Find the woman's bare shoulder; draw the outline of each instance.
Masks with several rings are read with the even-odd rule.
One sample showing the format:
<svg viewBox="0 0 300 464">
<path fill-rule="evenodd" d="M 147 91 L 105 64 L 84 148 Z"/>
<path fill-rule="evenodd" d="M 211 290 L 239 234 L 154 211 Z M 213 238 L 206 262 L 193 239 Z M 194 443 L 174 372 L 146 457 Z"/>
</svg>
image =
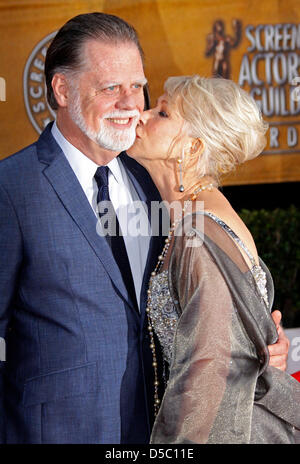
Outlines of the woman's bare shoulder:
<svg viewBox="0 0 300 464">
<path fill-rule="evenodd" d="M 245 224 L 226 198 L 220 191 L 210 197 L 207 196 L 204 205 L 204 210 L 211 213 L 215 216 L 223 221 L 240 239 L 245 245 L 248 249 L 258 264 L 258 255 L 254 240 L 251 233 Z M 244 252 L 243 254 L 249 264 L 249 258 Z"/>
</svg>

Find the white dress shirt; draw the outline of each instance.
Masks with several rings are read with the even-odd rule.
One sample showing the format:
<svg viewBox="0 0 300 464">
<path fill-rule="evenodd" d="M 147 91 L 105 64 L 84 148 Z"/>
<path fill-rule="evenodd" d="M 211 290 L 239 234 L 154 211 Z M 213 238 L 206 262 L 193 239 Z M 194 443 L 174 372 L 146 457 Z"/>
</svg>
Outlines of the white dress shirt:
<svg viewBox="0 0 300 464">
<path fill-rule="evenodd" d="M 135 208 L 138 205 L 134 203 L 140 201 L 137 193 L 127 174 L 126 170 L 119 158 L 115 158 L 106 165 L 109 167 L 109 174 L 108 178 L 109 186 L 109 195 L 114 208 L 116 212 L 123 236 L 131 268 L 136 294 L 138 304 L 139 306 L 141 287 L 149 248 L 150 236 L 150 227 L 147 213 L 145 207 Z M 94 176 L 96 171 L 99 166 L 70 143 L 63 135 L 58 128 L 55 121 L 52 128 L 52 134 L 58 144 L 61 148 L 76 176 L 96 216 L 98 217 L 97 206 L 97 201 L 98 187 Z M 138 229 L 134 226 L 137 225 Z"/>
</svg>

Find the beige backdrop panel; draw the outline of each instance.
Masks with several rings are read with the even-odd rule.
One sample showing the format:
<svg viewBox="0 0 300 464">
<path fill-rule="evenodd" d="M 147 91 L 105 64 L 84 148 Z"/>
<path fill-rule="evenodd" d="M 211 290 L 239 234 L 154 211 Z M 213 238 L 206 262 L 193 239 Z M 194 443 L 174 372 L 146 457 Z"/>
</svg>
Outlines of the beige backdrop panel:
<svg viewBox="0 0 300 464">
<path fill-rule="evenodd" d="M 6 101 L 0 101 L 0 157 L 5 157 L 36 140 L 39 128 L 53 117 L 46 105 L 43 82 L 39 82 L 43 60 L 43 39 L 55 31 L 72 16 L 85 12 L 100 11 L 119 15 L 133 24 L 138 31 L 146 57 L 146 73 L 150 84 L 151 102 L 155 101 L 162 91 L 163 83 L 168 76 L 197 73 L 211 77 L 214 55 L 206 56 L 207 41 L 217 19 L 224 22 L 224 36 L 229 44 L 227 62 L 231 70 L 230 76 L 238 83 L 241 73 L 241 66 L 245 59 L 251 68 L 250 77 L 256 72 L 262 84 L 257 86 L 259 90 L 282 87 L 288 111 L 291 73 L 288 72 L 288 79 L 280 85 L 274 79 L 274 73 L 282 77 L 286 60 L 294 60 L 299 55 L 300 39 L 291 50 L 291 39 L 279 37 L 283 30 L 282 24 L 300 25 L 299 0 L 276 1 L 272 0 L 178 0 L 151 0 L 47 1 L 0 1 L 0 26 L 1 30 L 0 53 L 1 59 L 0 76 L 6 80 Z M 273 129 L 273 142 L 266 149 L 267 153 L 241 167 L 238 171 L 224 180 L 224 184 L 241 184 L 300 180 L 300 118 L 295 110 L 293 115 L 275 115 L 266 117 Z M 249 51 L 251 41 L 245 32 L 252 26 L 251 37 L 257 37 L 264 47 L 265 30 L 256 31 L 259 25 L 270 25 L 269 31 L 277 29 L 277 44 L 274 35 L 272 46 L 268 51 Z M 271 82 L 267 83 L 266 68 L 266 58 L 258 57 L 259 53 L 265 55 L 272 52 L 278 66 L 273 69 L 270 57 L 269 62 L 272 69 Z M 236 47 L 230 45 L 235 37 L 233 19 L 241 22 L 241 36 Z M 250 90 L 256 86 L 246 81 L 242 84 L 245 89 Z M 23 94 L 28 95 L 27 111 Z M 279 50 L 284 45 L 287 50 Z M 252 68 L 256 60 L 257 67 Z"/>
</svg>

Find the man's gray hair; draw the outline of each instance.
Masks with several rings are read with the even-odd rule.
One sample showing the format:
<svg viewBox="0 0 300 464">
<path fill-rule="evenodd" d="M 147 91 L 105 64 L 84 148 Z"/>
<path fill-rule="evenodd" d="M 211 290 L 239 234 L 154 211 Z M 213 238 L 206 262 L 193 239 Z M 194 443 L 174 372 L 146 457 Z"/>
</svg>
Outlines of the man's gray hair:
<svg viewBox="0 0 300 464">
<path fill-rule="evenodd" d="M 82 14 L 69 20 L 58 32 L 51 43 L 46 54 L 45 67 L 45 72 L 48 102 L 52 109 L 56 110 L 58 106 L 53 91 L 51 83 L 54 75 L 59 72 L 65 73 L 70 72 L 77 72 L 83 69 L 85 62 L 82 50 L 85 43 L 89 40 L 98 40 L 108 44 L 127 43 L 131 43 L 135 44 L 140 53 L 142 60 L 144 56 L 138 37 L 137 33 L 133 27 L 121 18 L 113 15 L 97 12 L 92 13 Z"/>
</svg>

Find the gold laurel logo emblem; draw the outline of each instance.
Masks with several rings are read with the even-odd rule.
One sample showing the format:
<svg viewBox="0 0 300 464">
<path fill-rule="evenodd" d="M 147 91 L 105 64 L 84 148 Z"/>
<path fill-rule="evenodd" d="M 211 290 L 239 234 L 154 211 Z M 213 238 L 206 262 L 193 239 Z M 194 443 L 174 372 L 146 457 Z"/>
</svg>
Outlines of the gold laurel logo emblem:
<svg viewBox="0 0 300 464">
<path fill-rule="evenodd" d="M 27 114 L 35 130 L 40 134 L 49 122 L 55 119 L 55 113 L 48 104 L 46 96 L 46 88 L 44 72 L 45 59 L 47 50 L 54 36 L 55 36 L 57 32 L 56 30 L 42 39 L 34 48 L 28 58 L 24 69 L 23 80 L 23 85 L 25 106 Z"/>
</svg>

